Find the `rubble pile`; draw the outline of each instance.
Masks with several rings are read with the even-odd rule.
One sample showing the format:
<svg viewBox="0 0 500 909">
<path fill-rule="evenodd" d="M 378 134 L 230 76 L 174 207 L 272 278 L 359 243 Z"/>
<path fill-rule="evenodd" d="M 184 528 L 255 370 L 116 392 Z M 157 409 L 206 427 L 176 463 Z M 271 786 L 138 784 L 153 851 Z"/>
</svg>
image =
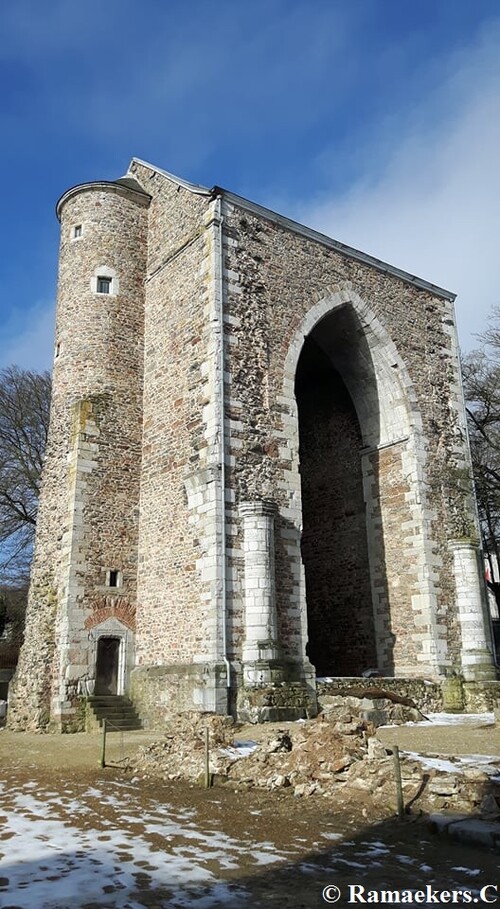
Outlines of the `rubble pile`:
<svg viewBox="0 0 500 909">
<path fill-rule="evenodd" d="M 161 740 L 142 749 L 134 762 L 134 771 L 168 780 L 182 779 L 192 781 L 203 779 L 205 760 L 205 730 L 208 725 L 210 738 L 210 770 L 216 782 L 244 789 L 287 790 L 296 797 L 321 796 L 360 801 L 366 805 L 393 810 L 395 803 L 394 757 L 375 736 L 376 724 L 389 713 L 400 722 L 417 718 L 415 705 L 398 703 L 386 698 L 338 697 L 332 699 L 325 712 L 315 719 L 271 727 L 258 727 L 258 740 L 250 749 L 230 719 L 211 715 L 183 714 L 173 721 Z M 429 812 L 439 810 L 478 814 L 488 820 L 500 820 L 500 768 L 495 778 L 477 767 L 436 759 L 423 762 L 409 755 L 401 755 L 401 774 L 406 808 Z"/>
<path fill-rule="evenodd" d="M 420 711 L 414 701 L 409 698 L 402 697 L 390 691 L 382 689 L 365 689 L 361 687 L 357 690 L 352 688 L 347 696 L 338 694 L 323 698 L 322 704 L 323 710 L 322 715 L 337 722 L 341 721 L 342 717 L 349 713 L 351 720 L 356 717 L 361 721 L 375 726 L 401 724 L 409 722 L 419 722 L 427 717 Z"/>
<path fill-rule="evenodd" d="M 344 717 L 339 723 L 331 722 L 321 717 L 311 721 L 295 724 L 292 728 L 278 729 L 264 738 L 253 754 L 246 758 L 233 761 L 227 771 L 228 782 L 248 788 L 249 784 L 268 789 L 292 787 L 294 795 L 301 796 L 325 793 L 342 780 L 350 767 L 364 761 L 368 753 L 369 732 L 366 724 L 359 721 L 353 722 Z"/>
<path fill-rule="evenodd" d="M 223 755 L 224 749 L 233 745 L 235 729 L 231 717 L 223 717 L 210 714 L 202 715 L 196 712 L 186 712 L 175 716 L 160 739 L 141 749 L 133 762 L 134 768 L 149 775 L 160 776 L 168 780 L 184 779 L 196 782 L 204 772 L 205 764 L 205 731 L 208 727 L 211 758 L 211 768 L 213 772 L 213 759 L 221 752 L 220 768 L 222 773 L 226 764 Z"/>
</svg>

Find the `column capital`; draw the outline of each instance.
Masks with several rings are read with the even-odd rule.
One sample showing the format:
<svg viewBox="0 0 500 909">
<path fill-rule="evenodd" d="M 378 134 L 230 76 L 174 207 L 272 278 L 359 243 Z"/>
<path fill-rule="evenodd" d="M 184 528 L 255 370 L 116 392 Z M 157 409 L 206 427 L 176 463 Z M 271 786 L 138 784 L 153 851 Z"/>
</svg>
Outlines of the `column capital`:
<svg viewBox="0 0 500 909">
<path fill-rule="evenodd" d="M 240 516 L 244 517 L 257 516 L 273 516 L 276 514 L 277 508 L 276 504 L 270 500 L 262 500 L 246 501 L 240 502 L 238 508 Z"/>
<path fill-rule="evenodd" d="M 478 540 L 470 538 L 455 538 L 449 540 L 449 544 L 452 550 L 456 551 L 461 550 L 473 551 L 479 554 L 481 546 Z"/>
</svg>

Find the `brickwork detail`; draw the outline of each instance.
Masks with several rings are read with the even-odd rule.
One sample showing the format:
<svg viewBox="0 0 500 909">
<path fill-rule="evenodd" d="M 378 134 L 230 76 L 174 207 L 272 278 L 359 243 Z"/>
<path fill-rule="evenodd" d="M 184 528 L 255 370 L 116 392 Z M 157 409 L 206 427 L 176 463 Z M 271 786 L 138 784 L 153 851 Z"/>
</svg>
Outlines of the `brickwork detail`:
<svg viewBox="0 0 500 909">
<path fill-rule="evenodd" d="M 117 619 L 131 630 L 135 631 L 136 626 L 135 613 L 135 608 L 129 601 L 122 597 L 117 597 L 106 596 L 97 598 L 92 601 L 92 610 L 89 616 L 85 620 L 84 626 L 87 630 L 91 629 L 108 619 L 113 617 Z"/>
</svg>

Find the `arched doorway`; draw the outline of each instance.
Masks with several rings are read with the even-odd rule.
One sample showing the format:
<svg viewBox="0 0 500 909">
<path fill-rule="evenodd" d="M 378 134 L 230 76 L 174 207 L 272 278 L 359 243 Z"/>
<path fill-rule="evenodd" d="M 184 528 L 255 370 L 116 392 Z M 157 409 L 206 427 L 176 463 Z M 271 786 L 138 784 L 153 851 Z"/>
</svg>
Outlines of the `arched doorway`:
<svg viewBox="0 0 500 909">
<path fill-rule="evenodd" d="M 283 366 L 283 380 L 279 406 L 288 416 L 279 432 L 292 457 L 283 487 L 286 499 L 283 509 L 282 550 L 278 552 L 278 571 L 284 575 L 290 565 L 291 588 L 278 589 L 278 607 L 286 617 L 288 604 L 300 603 L 300 635 L 291 640 L 290 652 L 296 654 L 299 643 L 302 660 L 309 654 L 319 662 L 319 673 L 337 674 L 340 670 L 323 660 L 319 638 L 326 630 L 323 608 L 316 608 L 317 622 L 306 590 L 304 561 L 309 559 L 300 542 L 306 528 L 308 506 L 301 474 L 306 465 L 301 465 L 299 402 L 296 397 L 298 365 L 306 344 L 313 342 L 317 346 L 308 363 L 304 352 L 302 380 L 315 383 L 312 365 L 320 372 L 320 353 L 326 371 L 331 370 L 328 382 L 338 390 L 329 405 L 351 413 L 351 432 L 357 426 L 362 481 L 368 561 L 363 585 L 370 579 L 376 665 L 385 675 L 414 676 L 440 674 L 447 659 L 446 625 L 439 621 L 437 579 L 441 564 L 427 498 L 429 480 L 426 442 L 420 410 L 421 402 L 412 383 L 410 371 L 382 319 L 349 285 L 327 294 L 309 308 L 290 336 Z M 332 622 L 333 633 L 342 638 L 343 648 L 351 646 L 357 635 L 355 624 L 349 636 L 336 631 Z M 353 481 L 349 471 L 339 474 L 340 484 Z M 355 658 L 361 672 L 365 669 L 363 655 Z M 337 442 L 340 433 L 331 432 L 331 440 Z"/>
<path fill-rule="evenodd" d="M 112 636 L 102 636 L 98 639 L 97 646 L 95 693 L 97 695 L 114 695 L 118 694 L 120 651 L 121 638 Z"/>
<path fill-rule="evenodd" d="M 299 420 L 299 448 L 303 525 L 301 551 L 305 574 L 308 627 L 307 654 L 319 676 L 355 676 L 377 665 L 377 658 L 361 462 L 362 436 L 354 404 L 340 373 L 320 342 L 332 326 L 324 325 L 320 331 L 313 332 L 306 338 L 297 367 L 295 386 Z"/>
</svg>

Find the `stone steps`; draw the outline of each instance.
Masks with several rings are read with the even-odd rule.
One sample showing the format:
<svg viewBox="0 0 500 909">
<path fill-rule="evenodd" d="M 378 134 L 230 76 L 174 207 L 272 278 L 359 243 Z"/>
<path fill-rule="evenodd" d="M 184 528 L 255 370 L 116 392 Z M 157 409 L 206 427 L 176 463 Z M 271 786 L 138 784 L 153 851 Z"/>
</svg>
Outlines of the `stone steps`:
<svg viewBox="0 0 500 909">
<path fill-rule="evenodd" d="M 123 696 L 92 696 L 87 698 L 87 702 L 99 726 L 102 726 L 104 718 L 110 723 L 109 727 L 112 732 L 114 727 L 120 730 L 137 730 L 142 728 L 142 723 L 136 711 L 132 702 L 127 698 Z"/>
</svg>

